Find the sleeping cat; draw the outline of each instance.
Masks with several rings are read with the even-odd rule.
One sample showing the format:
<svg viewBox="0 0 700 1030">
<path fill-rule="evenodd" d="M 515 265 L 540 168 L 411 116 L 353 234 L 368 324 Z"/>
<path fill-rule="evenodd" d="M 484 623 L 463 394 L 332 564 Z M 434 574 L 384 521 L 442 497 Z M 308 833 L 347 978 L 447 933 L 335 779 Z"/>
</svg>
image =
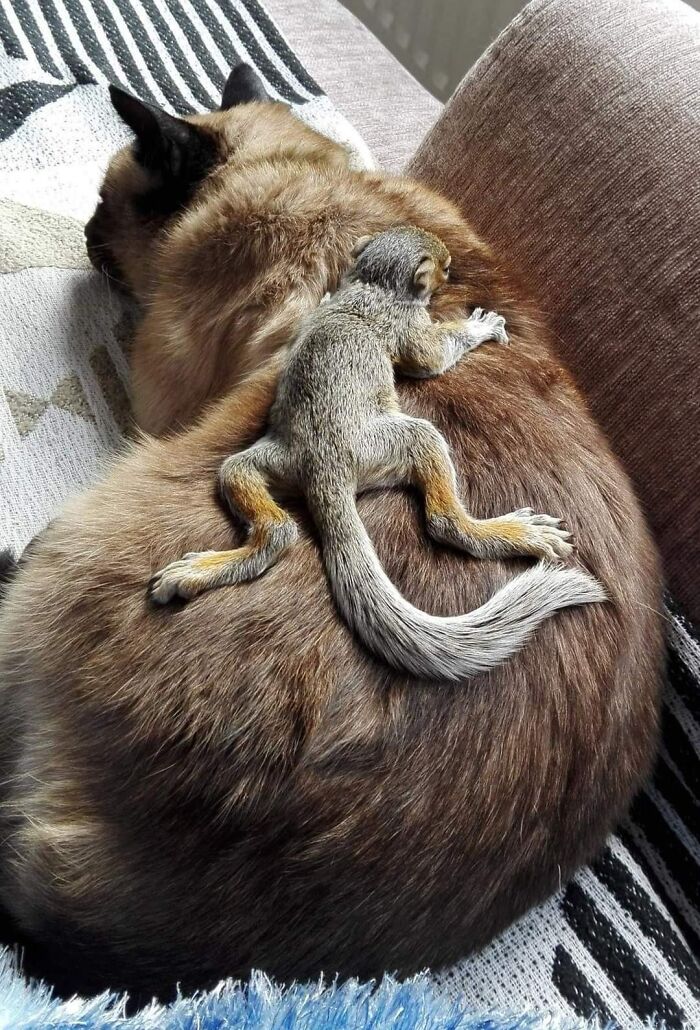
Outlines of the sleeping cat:
<svg viewBox="0 0 700 1030">
<path fill-rule="evenodd" d="M 656 741 L 660 677 L 660 582 L 656 553 L 629 484 L 550 344 L 542 319 L 502 270 L 507 254 L 492 255 L 453 205 L 411 179 L 349 170 L 345 152 L 300 123 L 285 105 L 269 102 L 254 76 L 237 72 L 221 112 L 179 120 L 114 91 L 113 102 L 136 134 L 136 143 L 113 158 L 88 235 L 89 252 L 144 303 L 133 359 L 134 410 L 141 427 L 159 437 L 136 444 L 94 488 L 68 505 L 33 548 L 0 606 L 1 809 L 0 896 L 28 939 L 27 956 L 66 991 L 125 987 L 145 995 L 202 985 L 258 967 L 284 980 L 331 975 L 368 977 L 447 964 L 476 949 L 552 891 L 597 850 L 648 772 Z M 439 235 L 452 255 L 451 279 L 431 302 L 432 318 L 453 321 L 478 305 L 506 316 L 510 347 L 481 347 L 445 375 L 397 387 L 403 411 L 432 421 L 449 442 L 466 507 L 486 518 L 530 504 L 564 517 L 577 543 L 577 561 L 602 583 L 610 602 L 562 611 L 510 662 L 453 686 L 403 676 L 367 655 L 335 612 L 305 508 L 291 503 L 301 538 L 285 562 L 251 583 L 199 596 L 180 611 L 150 605 L 143 584 L 176 554 L 234 547 L 239 537 L 217 497 L 214 474 L 225 457 L 248 446 L 265 431 L 282 355 L 303 317 L 338 283 L 356 239 L 404 223 Z M 520 559 L 481 561 L 427 542 L 417 497 L 394 489 L 362 497 L 357 509 L 387 574 L 412 605 L 445 617 L 479 606 L 523 567 Z"/>
</svg>

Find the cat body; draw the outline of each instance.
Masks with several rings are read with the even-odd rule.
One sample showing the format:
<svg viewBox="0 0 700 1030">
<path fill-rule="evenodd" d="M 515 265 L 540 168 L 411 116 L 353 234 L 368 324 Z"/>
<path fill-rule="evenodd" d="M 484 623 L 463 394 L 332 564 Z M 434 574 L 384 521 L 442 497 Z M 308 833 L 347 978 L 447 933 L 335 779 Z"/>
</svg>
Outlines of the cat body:
<svg viewBox="0 0 700 1030">
<path fill-rule="evenodd" d="M 144 308 L 133 351 L 134 410 L 149 438 L 133 446 L 97 485 L 68 504 L 34 545 L 0 602 L 0 898 L 22 931 L 28 970 L 43 972 L 64 991 L 127 987 L 139 996 L 202 985 L 258 967 L 282 979 L 412 972 L 453 962 L 479 947 L 556 888 L 597 851 L 648 773 L 657 741 L 662 646 L 658 557 L 631 487 L 554 350 L 542 319 L 503 268 L 453 204 L 409 178 L 351 171 L 344 152 L 300 123 L 288 109 L 243 92 L 240 105 L 183 121 L 116 99 L 141 141 L 114 157 L 87 237 L 93 260 L 134 292 Z M 235 530 L 215 488 L 220 464 L 264 435 L 284 358 L 283 349 L 327 291 L 336 289 L 359 237 L 409 223 L 442 238 L 452 256 L 451 277 L 430 301 L 433 321 L 460 320 L 477 305 L 505 316 L 510 346 L 483 346 L 442 376 L 396 382 L 402 412 L 432 422 L 447 440 L 466 509 L 485 519 L 529 505 L 564 518 L 577 544 L 577 562 L 603 585 L 610 602 L 560 611 L 508 662 L 454 686 L 397 673 L 367 654 L 339 616 L 328 588 L 312 523 L 302 505 L 290 501 L 300 540 L 265 576 L 231 590 L 207 592 L 181 608 L 152 606 L 143 587 L 153 573 L 186 551 L 230 548 Z M 412 605 L 439 617 L 476 609 L 527 566 L 523 559 L 484 561 L 431 543 L 415 493 L 391 488 L 359 497 L 358 512 L 388 577 Z"/>
</svg>

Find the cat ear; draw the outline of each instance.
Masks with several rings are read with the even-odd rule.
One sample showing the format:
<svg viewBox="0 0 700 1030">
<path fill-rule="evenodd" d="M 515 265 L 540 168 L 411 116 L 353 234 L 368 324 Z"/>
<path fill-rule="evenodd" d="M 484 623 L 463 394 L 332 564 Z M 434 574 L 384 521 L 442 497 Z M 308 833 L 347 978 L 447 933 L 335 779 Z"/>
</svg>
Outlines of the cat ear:
<svg viewBox="0 0 700 1030">
<path fill-rule="evenodd" d="M 242 63 L 232 69 L 224 87 L 221 104 L 221 110 L 227 110 L 237 105 L 255 101 L 265 102 L 271 100 L 259 75 L 251 65 Z"/>
<path fill-rule="evenodd" d="M 436 264 L 432 257 L 428 256 L 424 256 L 416 268 L 413 277 L 413 283 L 418 293 L 425 292 L 430 289 L 436 268 Z"/>
<path fill-rule="evenodd" d="M 357 259 L 374 237 L 371 235 L 364 235 L 355 244 L 351 252 L 351 258 Z"/>
<path fill-rule="evenodd" d="M 210 161 L 213 150 L 213 140 L 197 127 L 154 106 L 137 99 L 118 87 L 111 84 L 109 91 L 112 104 L 119 115 L 136 135 L 135 155 L 138 162 L 150 171 L 161 173 L 166 179 L 182 179 L 190 176 L 193 170 L 203 168 Z"/>
</svg>

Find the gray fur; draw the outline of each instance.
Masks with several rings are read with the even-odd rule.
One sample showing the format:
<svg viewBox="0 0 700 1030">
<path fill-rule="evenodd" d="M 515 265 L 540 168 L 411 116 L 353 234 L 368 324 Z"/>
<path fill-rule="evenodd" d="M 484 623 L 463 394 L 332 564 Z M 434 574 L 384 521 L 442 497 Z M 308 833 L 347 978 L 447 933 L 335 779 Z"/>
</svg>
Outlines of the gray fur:
<svg viewBox="0 0 700 1030">
<path fill-rule="evenodd" d="M 263 498 L 250 521 L 250 542 L 216 565 L 216 552 L 193 553 L 163 569 L 152 581 L 150 594 L 157 603 L 254 578 L 267 569 L 298 538 L 295 523 L 267 494 L 267 484 L 282 484 L 304 495 L 321 538 L 324 564 L 339 610 L 367 648 L 396 668 L 427 678 L 458 680 L 490 668 L 514 654 L 542 621 L 562 607 L 605 600 L 601 585 L 581 570 L 554 567 L 548 563 L 571 554 L 569 537 L 556 518 L 524 509 L 495 519 L 477 520 L 467 515 L 457 497 L 455 472 L 445 440 L 431 422 L 402 414 L 394 384 L 394 368 L 418 377 L 442 374 L 468 352 L 488 340 L 507 342 L 503 318 L 477 309 L 460 323 L 433 323 L 426 308 L 432 292 L 446 277 L 450 256 L 442 243 L 430 234 L 405 226 L 362 241 L 355 249 L 356 262 L 336 293 L 307 318 L 290 350 L 270 415 L 268 434 L 250 448 L 225 460 L 220 471 L 221 489 L 235 510 L 242 495 Z M 385 575 L 356 508 L 355 495 L 364 489 L 412 484 L 425 492 L 427 531 L 434 538 L 483 559 L 527 555 L 549 559 L 511 581 L 482 606 L 466 615 L 445 618 L 428 615 L 408 603 Z M 444 510 L 435 511 L 434 497 L 448 498 Z"/>
</svg>

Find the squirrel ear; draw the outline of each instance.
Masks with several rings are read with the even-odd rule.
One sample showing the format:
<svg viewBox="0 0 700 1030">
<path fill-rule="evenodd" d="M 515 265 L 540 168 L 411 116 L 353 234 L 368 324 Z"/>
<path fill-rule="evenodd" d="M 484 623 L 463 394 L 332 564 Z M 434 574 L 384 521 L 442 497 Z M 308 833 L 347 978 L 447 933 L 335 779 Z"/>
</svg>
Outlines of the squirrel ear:
<svg viewBox="0 0 700 1030">
<path fill-rule="evenodd" d="M 416 268 L 413 277 L 413 283 L 418 292 L 425 292 L 430 288 L 432 276 L 436 268 L 435 262 L 431 256 L 424 256 Z"/>
<path fill-rule="evenodd" d="M 351 251 L 351 255 L 354 259 L 358 257 L 374 237 L 371 235 L 365 235 L 358 240 Z"/>
</svg>

